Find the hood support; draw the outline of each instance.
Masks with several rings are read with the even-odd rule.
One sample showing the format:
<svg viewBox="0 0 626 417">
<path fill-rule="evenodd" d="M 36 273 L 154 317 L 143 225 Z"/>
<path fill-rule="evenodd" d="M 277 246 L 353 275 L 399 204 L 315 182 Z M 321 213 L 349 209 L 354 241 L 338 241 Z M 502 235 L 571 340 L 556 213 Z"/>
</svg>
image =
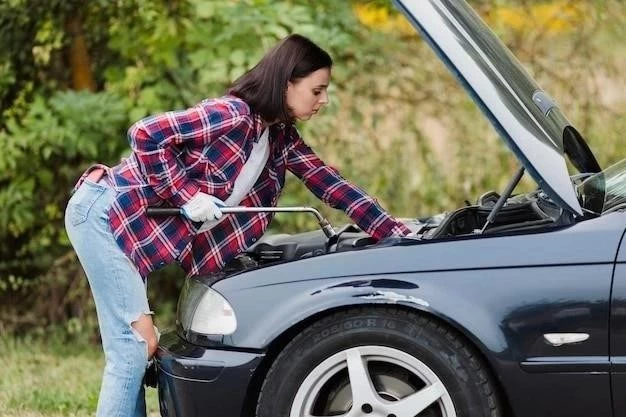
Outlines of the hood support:
<svg viewBox="0 0 626 417">
<path fill-rule="evenodd" d="M 525 167 L 520 167 L 515 175 L 507 185 L 505 189 L 488 216 L 485 224 L 481 230 L 480 234 L 484 233 L 488 226 L 493 223 L 497 215 L 511 195 L 513 191 L 520 181 L 525 171 Z"/>
</svg>

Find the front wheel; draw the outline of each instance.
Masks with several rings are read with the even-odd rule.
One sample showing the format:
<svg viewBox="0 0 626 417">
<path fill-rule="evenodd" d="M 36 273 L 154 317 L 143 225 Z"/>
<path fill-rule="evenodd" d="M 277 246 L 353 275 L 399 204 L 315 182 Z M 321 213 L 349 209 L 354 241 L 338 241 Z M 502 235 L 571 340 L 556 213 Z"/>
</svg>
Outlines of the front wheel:
<svg viewBox="0 0 626 417">
<path fill-rule="evenodd" d="M 472 349 L 453 332 L 433 321 L 413 313 L 397 309 L 361 308 L 334 314 L 308 327 L 285 347 L 270 369 L 263 384 L 257 406 L 257 417 L 274 417 L 278 416 L 301 417 L 341 416 L 350 417 L 364 416 L 381 417 L 501 417 L 499 403 L 493 383 L 486 369 Z"/>
</svg>

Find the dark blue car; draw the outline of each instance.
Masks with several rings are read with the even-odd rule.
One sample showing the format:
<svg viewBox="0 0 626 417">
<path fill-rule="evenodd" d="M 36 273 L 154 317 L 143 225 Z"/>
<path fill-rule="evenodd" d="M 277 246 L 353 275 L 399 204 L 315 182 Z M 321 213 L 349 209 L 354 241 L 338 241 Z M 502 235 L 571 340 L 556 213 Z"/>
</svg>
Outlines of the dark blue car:
<svg viewBox="0 0 626 417">
<path fill-rule="evenodd" d="M 626 242 L 626 160 L 602 170 L 581 135 L 552 100 L 531 78 L 464 0 L 397 0 L 397 5 L 466 89 L 520 162 L 506 189 L 482 194 L 475 203 L 440 216 L 407 220 L 415 236 L 375 241 L 353 226 L 294 235 L 267 236 L 217 274 L 187 279 L 179 299 L 176 330 L 162 336 L 156 360 L 161 414 L 169 417 L 230 416 L 287 417 L 339 416 L 406 417 L 541 417 L 626 417 Z M 538 183 L 537 191 L 516 195 L 513 190 L 525 172 Z M 566 158 L 577 172 L 568 172 Z"/>
</svg>

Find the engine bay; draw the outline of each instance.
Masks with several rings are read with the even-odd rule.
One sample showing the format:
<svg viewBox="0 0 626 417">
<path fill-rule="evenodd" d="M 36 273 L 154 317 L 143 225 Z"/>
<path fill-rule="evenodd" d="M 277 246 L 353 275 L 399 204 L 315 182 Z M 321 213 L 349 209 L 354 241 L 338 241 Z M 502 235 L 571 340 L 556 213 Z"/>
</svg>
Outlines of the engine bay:
<svg viewBox="0 0 626 417">
<path fill-rule="evenodd" d="M 488 228 L 482 230 L 491 211 L 500 197 L 496 192 L 488 192 L 478 198 L 476 204 L 464 206 L 453 211 L 423 218 L 402 219 L 403 223 L 413 231 L 411 238 L 419 241 L 446 239 L 462 236 L 474 236 L 500 234 L 515 232 L 534 232 L 558 226 L 572 225 L 575 219 L 553 202 L 540 190 L 530 193 L 510 197 Z M 353 224 L 347 224 L 337 231 L 337 236 L 332 241 L 320 230 L 294 234 L 270 234 L 266 235 L 227 265 L 223 272 L 227 274 L 249 268 L 273 263 L 290 261 L 337 252 L 351 251 L 377 246 L 376 240 Z"/>
</svg>

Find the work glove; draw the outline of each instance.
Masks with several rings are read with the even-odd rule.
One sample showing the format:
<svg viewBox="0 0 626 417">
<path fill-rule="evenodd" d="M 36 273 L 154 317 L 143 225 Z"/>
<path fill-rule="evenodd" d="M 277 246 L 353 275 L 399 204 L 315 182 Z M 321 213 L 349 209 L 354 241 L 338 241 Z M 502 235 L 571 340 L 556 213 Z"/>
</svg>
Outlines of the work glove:
<svg viewBox="0 0 626 417">
<path fill-rule="evenodd" d="M 224 206 L 224 202 L 213 196 L 198 191 L 186 204 L 184 204 L 181 208 L 184 215 L 189 219 L 195 222 L 204 222 L 221 219 L 222 215 L 220 208 Z"/>
</svg>

